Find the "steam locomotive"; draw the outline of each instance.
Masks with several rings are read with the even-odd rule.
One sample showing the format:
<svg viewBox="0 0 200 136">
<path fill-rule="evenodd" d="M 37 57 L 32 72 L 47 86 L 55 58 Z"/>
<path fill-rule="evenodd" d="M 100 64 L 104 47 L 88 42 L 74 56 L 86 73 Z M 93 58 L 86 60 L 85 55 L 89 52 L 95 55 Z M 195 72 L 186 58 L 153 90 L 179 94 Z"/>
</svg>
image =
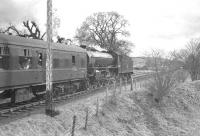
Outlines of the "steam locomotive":
<svg viewBox="0 0 200 136">
<path fill-rule="evenodd" d="M 87 49 L 83 46 L 67 45 L 55 43 L 52 43 L 52 65 L 53 87 L 54 95 L 60 95 L 73 93 L 79 91 L 85 90 L 90 87 L 94 87 L 101 86 L 107 84 L 110 78 L 123 77 L 130 77 L 133 71 L 133 62 L 129 57 L 117 52 L 111 55 L 110 53 L 106 52 L 102 52 L 95 50 Z M 30 99 L 34 97 L 39 97 L 44 95 L 46 87 L 46 54 L 47 42 L 40 40 L 30 39 L 14 36 L 0 34 L 0 99 L 9 99 L 10 103 L 15 103 L 25 101 Z"/>
</svg>

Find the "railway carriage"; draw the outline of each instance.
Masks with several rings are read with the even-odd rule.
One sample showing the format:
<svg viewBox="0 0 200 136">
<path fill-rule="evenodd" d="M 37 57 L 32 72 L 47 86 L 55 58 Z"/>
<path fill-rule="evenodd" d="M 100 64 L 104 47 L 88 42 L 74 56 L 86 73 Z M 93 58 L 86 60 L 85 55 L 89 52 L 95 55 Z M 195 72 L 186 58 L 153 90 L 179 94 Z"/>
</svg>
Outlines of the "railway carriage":
<svg viewBox="0 0 200 136">
<path fill-rule="evenodd" d="M 0 87 L 1 93 L 0 97 L 10 97 L 13 103 L 26 100 L 30 98 L 33 94 L 37 96 L 41 93 L 38 92 L 44 92 L 45 88 L 46 70 L 45 72 L 46 62 L 46 51 L 47 43 L 41 40 L 27 39 L 25 38 L 0 34 Z M 74 46 L 68 46 L 60 44 L 52 43 L 53 61 L 52 59 L 53 68 L 52 72 L 53 76 L 53 86 L 55 90 L 60 90 L 64 93 L 68 92 L 69 93 L 74 90 L 78 91 L 85 88 L 84 85 L 86 84 L 82 82 L 84 82 L 87 75 L 87 62 L 86 51 L 80 47 Z"/>
</svg>

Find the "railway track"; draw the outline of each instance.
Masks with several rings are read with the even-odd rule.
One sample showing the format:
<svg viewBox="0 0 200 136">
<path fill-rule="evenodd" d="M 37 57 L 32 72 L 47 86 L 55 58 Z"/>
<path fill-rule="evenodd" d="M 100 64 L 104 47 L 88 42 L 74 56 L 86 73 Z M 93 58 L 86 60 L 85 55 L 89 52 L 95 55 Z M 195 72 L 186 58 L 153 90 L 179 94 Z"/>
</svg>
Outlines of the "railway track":
<svg viewBox="0 0 200 136">
<path fill-rule="evenodd" d="M 24 102 L 17 104 L 13 105 L 9 105 L 0 108 L 0 117 L 8 117 L 14 114 L 19 114 L 23 112 L 29 111 L 40 107 L 44 107 L 45 105 L 45 100 L 43 99 L 41 100 L 35 100 Z M 92 89 L 85 91 L 78 92 L 73 94 L 63 95 L 65 96 L 60 96 L 56 98 L 53 99 L 53 103 L 60 103 L 67 100 L 77 98 L 86 95 L 90 95 L 88 94 L 94 93 L 98 91 L 101 91 L 106 89 L 106 87 L 111 87 L 114 85 L 110 84 L 112 85 L 96 88 L 97 89 Z M 133 75 L 132 78 L 134 82 L 138 82 L 138 81 L 146 79 L 152 76 L 152 73 L 147 73 L 149 74 L 141 74 Z M 118 83 L 117 85 L 119 85 Z"/>
<path fill-rule="evenodd" d="M 21 114 L 19 113 L 24 112 L 32 110 L 36 108 L 45 106 L 45 100 L 40 100 L 36 101 L 32 101 L 16 104 L 12 106 L 9 105 L 4 107 L 0 109 L 0 117 L 8 117 L 12 115 L 13 114 Z M 79 97 L 90 94 L 90 93 L 97 92 L 99 90 L 101 90 L 105 88 L 106 87 L 103 87 L 95 89 L 79 92 L 73 94 L 69 94 L 64 96 L 60 96 L 56 98 L 53 99 L 53 103 L 58 103 L 71 99 Z"/>
</svg>

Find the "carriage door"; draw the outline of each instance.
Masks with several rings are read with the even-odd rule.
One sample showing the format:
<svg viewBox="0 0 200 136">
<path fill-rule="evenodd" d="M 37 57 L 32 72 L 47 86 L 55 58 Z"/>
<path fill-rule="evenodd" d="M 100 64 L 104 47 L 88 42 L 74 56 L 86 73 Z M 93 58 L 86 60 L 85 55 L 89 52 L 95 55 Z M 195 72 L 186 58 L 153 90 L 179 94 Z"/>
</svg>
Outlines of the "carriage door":
<svg viewBox="0 0 200 136">
<path fill-rule="evenodd" d="M 45 59 L 44 52 L 41 50 L 37 50 L 36 53 L 36 58 L 37 62 L 36 60 L 37 69 L 39 72 L 38 71 L 39 76 L 38 74 L 39 78 L 39 81 L 40 83 L 45 82 L 46 75 L 45 71 L 45 67 L 46 63 L 45 65 Z"/>
</svg>

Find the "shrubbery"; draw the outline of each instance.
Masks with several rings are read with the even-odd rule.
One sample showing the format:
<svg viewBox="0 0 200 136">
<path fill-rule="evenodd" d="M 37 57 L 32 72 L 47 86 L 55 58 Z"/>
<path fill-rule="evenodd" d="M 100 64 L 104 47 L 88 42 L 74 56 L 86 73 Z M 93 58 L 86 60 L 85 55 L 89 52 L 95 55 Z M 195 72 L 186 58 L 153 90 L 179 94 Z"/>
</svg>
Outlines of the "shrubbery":
<svg viewBox="0 0 200 136">
<path fill-rule="evenodd" d="M 160 72 L 156 72 L 152 79 L 149 82 L 147 86 L 147 88 L 151 93 L 155 102 L 159 103 L 162 100 L 163 96 L 167 95 L 172 88 L 175 87 L 176 83 L 174 77 L 173 79 L 173 75 L 172 72 L 166 72 L 168 73 Z"/>
<path fill-rule="evenodd" d="M 153 98 L 156 102 L 160 102 L 162 100 L 163 96 L 167 95 L 171 89 L 175 87 L 178 84 L 184 82 L 188 79 L 189 75 L 189 73 L 187 71 L 183 70 L 175 70 L 177 71 L 169 72 L 156 72 L 153 76 L 153 78 L 149 82 L 146 87 L 151 93 L 153 97 Z"/>
<path fill-rule="evenodd" d="M 176 59 L 172 59 L 169 57 L 164 57 L 162 52 L 158 50 L 152 50 L 152 51 L 149 55 L 150 60 L 148 62 L 149 66 L 153 68 L 154 72 L 155 72 L 153 76 L 149 82 L 146 87 L 151 93 L 153 97 L 154 100 L 158 103 L 162 100 L 163 96 L 167 95 L 171 89 L 175 87 L 178 84 L 184 82 L 189 77 L 189 73 L 185 70 L 184 71 L 182 63 Z"/>
</svg>

